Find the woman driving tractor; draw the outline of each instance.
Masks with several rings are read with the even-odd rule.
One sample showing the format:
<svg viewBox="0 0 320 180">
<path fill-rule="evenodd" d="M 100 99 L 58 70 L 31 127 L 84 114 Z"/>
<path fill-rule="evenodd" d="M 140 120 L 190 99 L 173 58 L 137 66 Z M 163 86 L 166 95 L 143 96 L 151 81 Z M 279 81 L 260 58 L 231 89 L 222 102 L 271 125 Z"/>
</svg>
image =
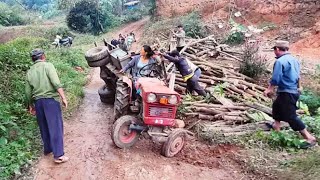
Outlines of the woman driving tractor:
<svg viewBox="0 0 320 180">
<path fill-rule="evenodd" d="M 140 55 L 134 56 L 133 59 L 119 72 L 123 73 L 131 69 L 131 74 L 133 77 L 134 81 L 143 76 L 147 76 L 150 73 L 151 69 L 152 66 L 150 65 L 156 63 L 156 60 L 151 56 L 155 55 L 150 46 L 146 45 L 145 45 L 141 48 Z"/>
<path fill-rule="evenodd" d="M 133 85 L 135 91 L 137 83 L 136 85 L 137 80 L 141 77 L 145 77 L 150 76 L 153 66 L 156 62 L 156 61 L 153 57 L 154 53 L 155 54 L 152 50 L 150 46 L 146 45 L 145 45 L 141 48 L 140 53 L 140 55 L 134 56 L 130 62 L 119 72 L 124 73 L 130 69 L 131 69 L 131 73 L 133 80 Z"/>
</svg>

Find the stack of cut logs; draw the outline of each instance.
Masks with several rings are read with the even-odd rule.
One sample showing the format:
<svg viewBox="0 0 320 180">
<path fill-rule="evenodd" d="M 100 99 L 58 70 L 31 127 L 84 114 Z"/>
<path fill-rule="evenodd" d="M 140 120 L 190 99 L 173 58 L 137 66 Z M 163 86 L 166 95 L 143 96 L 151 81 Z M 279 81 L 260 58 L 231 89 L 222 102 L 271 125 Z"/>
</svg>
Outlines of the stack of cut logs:
<svg viewBox="0 0 320 180">
<path fill-rule="evenodd" d="M 242 62 L 241 58 L 242 52 L 238 52 L 230 49 L 227 45 L 217 43 L 213 36 L 209 36 L 203 39 L 189 39 L 187 45 L 182 49 L 181 53 L 196 65 L 201 68 L 202 72 L 200 79 L 200 84 L 214 97 L 214 101 L 210 103 L 205 103 L 205 100 L 199 101 L 187 101 L 185 97 L 183 101 L 184 108 L 183 115 L 190 117 L 194 117 L 196 123 L 190 123 L 189 126 L 193 127 L 202 120 L 210 121 L 210 126 L 221 133 L 228 134 L 232 134 L 238 131 L 244 132 L 242 126 L 244 125 L 251 130 L 260 127 L 263 121 L 270 120 L 271 108 L 266 105 L 271 103 L 271 99 L 262 95 L 265 88 L 259 85 L 255 84 L 253 79 L 238 72 L 236 68 L 231 65 L 226 65 L 221 63 L 222 59 L 233 60 L 237 62 Z M 186 84 L 179 73 L 177 71 L 175 81 L 175 90 L 184 95 L 186 91 Z M 221 94 L 216 92 L 217 88 L 221 90 Z M 161 43 L 160 39 L 158 39 L 158 43 Z M 163 48 L 165 45 L 161 44 Z"/>
</svg>

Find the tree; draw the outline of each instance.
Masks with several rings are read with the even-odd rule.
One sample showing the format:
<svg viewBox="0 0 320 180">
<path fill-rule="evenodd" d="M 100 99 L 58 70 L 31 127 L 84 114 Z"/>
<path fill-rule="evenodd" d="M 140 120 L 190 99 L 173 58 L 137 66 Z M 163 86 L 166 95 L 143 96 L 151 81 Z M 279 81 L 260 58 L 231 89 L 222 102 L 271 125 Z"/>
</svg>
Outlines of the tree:
<svg viewBox="0 0 320 180">
<path fill-rule="evenodd" d="M 84 0 L 82 1 L 75 4 L 75 5 L 70 11 L 67 17 L 67 23 L 70 28 L 76 31 L 83 33 L 88 33 L 99 34 L 99 33 L 104 31 L 102 23 L 101 23 L 104 18 L 104 16 L 101 10 L 98 6 L 98 3 Z"/>
</svg>

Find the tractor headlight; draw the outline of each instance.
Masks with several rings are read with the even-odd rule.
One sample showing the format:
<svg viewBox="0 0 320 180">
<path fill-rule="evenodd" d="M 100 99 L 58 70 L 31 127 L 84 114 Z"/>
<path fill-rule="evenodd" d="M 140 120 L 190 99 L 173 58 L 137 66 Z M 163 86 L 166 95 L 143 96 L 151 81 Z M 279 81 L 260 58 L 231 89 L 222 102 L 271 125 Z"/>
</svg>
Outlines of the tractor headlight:
<svg viewBox="0 0 320 180">
<path fill-rule="evenodd" d="M 176 95 L 173 95 L 169 96 L 168 100 L 169 104 L 177 104 L 178 103 L 178 99 Z"/>
<path fill-rule="evenodd" d="M 156 94 L 152 93 L 149 93 L 147 97 L 147 102 L 149 103 L 153 103 L 157 101 L 157 97 Z"/>
</svg>

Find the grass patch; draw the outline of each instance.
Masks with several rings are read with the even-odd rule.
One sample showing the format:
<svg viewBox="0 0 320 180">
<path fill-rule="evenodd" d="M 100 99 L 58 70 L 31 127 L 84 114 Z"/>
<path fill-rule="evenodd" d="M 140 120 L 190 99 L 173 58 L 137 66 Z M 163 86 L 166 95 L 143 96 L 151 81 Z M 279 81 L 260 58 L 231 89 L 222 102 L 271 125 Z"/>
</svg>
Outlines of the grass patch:
<svg viewBox="0 0 320 180">
<path fill-rule="evenodd" d="M 289 162 L 289 166 L 286 172 L 284 172 L 279 175 L 281 179 L 294 180 L 316 180 L 320 179 L 320 170 L 319 172 L 320 166 L 320 152 L 319 150 L 315 150 L 302 157 L 297 158 Z"/>
<path fill-rule="evenodd" d="M 66 91 L 70 107 L 67 113 L 73 110 L 79 104 L 80 100 L 84 95 L 82 88 L 86 83 L 87 65 L 83 55 L 83 51 L 71 48 L 65 49 L 48 49 L 48 40 L 40 38 L 18 38 L 18 39 L 0 46 L 0 74 L 2 78 L 0 80 L 0 102 L 1 100 L 0 110 L 0 179 L 8 179 L 15 175 L 19 175 L 22 166 L 30 163 L 36 157 L 40 149 L 40 139 L 38 127 L 35 118 L 31 116 L 27 113 L 24 96 L 24 85 L 26 72 L 32 64 L 29 54 L 31 50 L 37 47 L 45 49 L 48 61 L 54 64 L 58 72 L 60 79 L 63 84 Z M 75 70 L 76 65 L 82 67 L 86 71 L 80 72 Z"/>
</svg>

